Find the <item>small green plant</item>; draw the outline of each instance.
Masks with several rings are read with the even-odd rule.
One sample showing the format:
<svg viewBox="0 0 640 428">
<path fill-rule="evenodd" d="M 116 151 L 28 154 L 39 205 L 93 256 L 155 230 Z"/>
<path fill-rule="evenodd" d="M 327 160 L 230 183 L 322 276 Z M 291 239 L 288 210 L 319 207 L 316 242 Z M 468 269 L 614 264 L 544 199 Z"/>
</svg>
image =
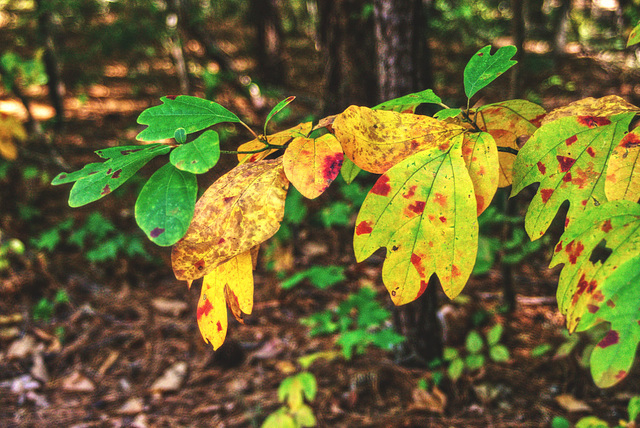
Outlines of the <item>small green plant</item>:
<svg viewBox="0 0 640 428">
<path fill-rule="evenodd" d="M 455 381 L 461 377 L 465 370 L 472 371 L 477 370 L 483 367 L 486 361 L 485 351 L 485 341 L 480 333 L 472 329 L 467 336 L 465 344 L 466 355 L 461 354 L 457 349 L 450 347 L 445 347 L 443 358 L 450 363 L 447 372 L 450 378 Z M 495 362 L 507 362 L 510 358 L 510 354 L 507 348 L 503 345 L 499 343 L 504 330 L 503 324 L 495 324 L 489 331 L 486 336 L 486 348 L 490 359 Z"/>
<path fill-rule="evenodd" d="M 333 334 L 338 333 L 337 344 L 341 346 L 344 358 L 348 360 L 352 358 L 353 354 L 363 354 L 368 345 L 373 345 L 383 349 L 388 350 L 404 341 L 404 337 L 395 332 L 389 324 L 391 313 L 385 309 L 375 300 L 376 294 L 374 290 L 364 287 L 355 294 L 352 294 L 335 309 L 319 312 L 301 321 L 304 325 L 311 327 L 310 336 Z"/>
<path fill-rule="evenodd" d="M 316 425 L 316 420 L 311 407 L 304 401 L 312 402 L 315 398 L 317 391 L 317 382 L 315 376 L 306 370 L 293 376 L 288 377 L 283 380 L 278 389 L 278 397 L 279 401 L 285 404 L 277 410 L 268 416 L 262 425 L 262 428 L 286 428 L 311 427 Z"/>
<path fill-rule="evenodd" d="M 313 266 L 305 270 L 296 273 L 282 282 L 280 286 L 284 289 L 290 289 L 297 285 L 306 279 L 310 281 L 312 285 L 320 289 L 326 289 L 346 279 L 344 272 L 345 268 L 342 266 L 335 266 Z"/>
<path fill-rule="evenodd" d="M 617 428 L 636 428 L 636 420 L 640 414 L 640 395 L 631 398 L 628 404 L 627 410 L 628 412 L 628 420 L 620 420 L 618 424 L 614 426 Z M 582 418 L 576 423 L 575 428 L 610 428 L 609 424 L 603 420 L 595 416 L 587 416 Z M 553 418 L 551 425 L 552 428 L 570 428 L 571 425 L 568 419 L 560 416 L 557 416 Z"/>
<path fill-rule="evenodd" d="M 33 309 L 33 314 L 32 316 L 34 321 L 41 321 L 48 323 L 59 306 L 65 305 L 71 303 L 67 292 L 63 289 L 58 289 L 53 299 L 50 300 L 45 297 L 39 300 Z"/>
<path fill-rule="evenodd" d="M 14 238 L 10 239 L 5 242 L 1 241 L 2 236 L 2 232 L 0 231 L 0 272 L 8 269 L 10 265 L 9 256 L 13 254 L 16 255 L 20 255 L 24 254 L 24 244 L 19 240 Z"/>
</svg>

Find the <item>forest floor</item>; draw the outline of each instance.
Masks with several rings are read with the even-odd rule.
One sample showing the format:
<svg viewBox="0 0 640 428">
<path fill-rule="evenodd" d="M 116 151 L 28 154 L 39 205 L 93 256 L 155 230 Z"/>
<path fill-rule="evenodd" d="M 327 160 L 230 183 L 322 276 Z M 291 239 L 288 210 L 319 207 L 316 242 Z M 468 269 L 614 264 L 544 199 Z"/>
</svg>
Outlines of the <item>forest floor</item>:
<svg viewBox="0 0 640 428">
<path fill-rule="evenodd" d="M 353 238 L 350 226 L 328 230 L 309 221 L 296 230 L 296 243 L 280 256 L 289 275 L 315 265 L 346 265 L 346 280 L 324 291 L 304 282 L 290 290 L 283 290 L 275 274 L 260 263 L 255 273 L 255 307 L 243 326 L 231 318 L 226 343 L 216 352 L 201 339 L 195 315 L 200 283 L 190 288 L 172 276 L 168 249 L 153 247 L 136 227 L 132 209 L 140 179 L 117 194 L 77 210 L 67 207 L 68 186 L 51 187 L 48 183 L 62 168 L 53 161 L 52 148 L 74 169 L 97 159 L 91 151 L 111 145 L 131 144 L 139 129 L 134 119 L 144 108 L 158 103 L 158 97 L 178 89 L 167 63 L 149 67 L 150 81 L 133 83 L 127 76 L 127 65 L 114 63 L 107 66 L 104 78 L 83 93 L 67 92 L 68 121 L 64 130 L 53 138 L 52 145 L 30 143 L 0 181 L 0 227 L 3 242 L 15 237 L 27 245 L 26 254 L 10 257 L 10 267 L 0 272 L 0 426 L 141 427 L 216 426 L 255 427 L 280 406 L 277 390 L 282 379 L 301 370 L 298 358 L 322 351 L 336 351 L 335 336 L 311 337 L 299 320 L 323 309 L 332 308 L 364 286 L 374 284 L 381 305 L 392 310 L 390 299 L 380 280 L 381 263 L 356 263 L 347 243 Z M 560 346 L 568 341 L 562 334 L 564 326 L 554 300 L 557 271 L 547 270 L 548 255 L 544 252 L 513 268 L 518 304 L 514 313 L 504 314 L 500 309 L 503 278 L 497 267 L 485 276 L 472 278 L 464 292 L 467 301 L 448 303 L 443 295 L 440 300 L 448 308 L 446 345 L 463 349 L 465 336 L 472 328 L 485 333 L 498 322 L 506 327 L 502 342 L 510 351 L 509 362 L 487 362 L 482 369 L 465 373 L 455 382 L 446 376 L 433 388 L 438 369 L 404 367 L 395 363 L 393 353 L 372 347 L 348 360 L 341 357 L 315 360 L 308 369 L 318 380 L 318 394 L 310 404 L 320 426 L 337 427 L 453 426 L 458 427 L 549 426 L 553 416 L 563 416 L 574 422 L 582 416 L 595 415 L 613 424 L 625 418 L 628 399 L 640 393 L 639 363 L 625 381 L 605 391 L 594 386 L 589 371 L 578 363 L 587 337 L 567 356 L 553 357 Z M 565 61 L 556 73 L 563 81 L 552 83 L 529 76 L 529 85 L 547 109 L 586 96 L 620 94 L 636 104 L 640 94 L 637 76 L 601 59 L 576 54 Z M 150 258 L 123 256 L 123 247 L 115 261 L 89 262 L 85 254 L 93 248 L 89 240 L 82 248 L 67 241 L 71 232 L 84 224 L 91 212 L 99 212 L 120 230 L 107 232 L 107 237 L 124 236 L 142 244 Z M 216 100 L 256 123 L 263 113 L 252 110 L 249 101 L 223 90 Z M 57 227 L 61 239 L 53 251 L 36 250 L 33 239 Z M 68 300 L 54 305 L 51 315 L 34 319 L 34 309 L 43 297 L 52 302 L 62 289 Z M 454 99 L 460 93 L 446 81 L 435 91 Z M 32 93 L 43 115 L 48 114 L 45 93 Z M 17 102 L 0 92 L 0 109 L 10 110 Z M 292 84 L 299 93 L 318 84 L 296 81 Z M 210 183 L 220 170 L 199 178 L 201 187 Z M 531 351 L 547 343 L 551 351 L 539 357 Z M 310 205 L 312 211 L 331 199 L 329 194 Z M 75 222 L 69 230 L 57 226 L 69 218 Z M 473 52 L 461 52 L 458 56 L 466 58 Z M 145 168 L 142 175 L 149 177 L 151 168 Z M 484 322 L 473 322 L 484 313 Z M 309 113 L 303 109 L 292 116 Z M 312 100 L 318 93 L 306 93 Z"/>
</svg>

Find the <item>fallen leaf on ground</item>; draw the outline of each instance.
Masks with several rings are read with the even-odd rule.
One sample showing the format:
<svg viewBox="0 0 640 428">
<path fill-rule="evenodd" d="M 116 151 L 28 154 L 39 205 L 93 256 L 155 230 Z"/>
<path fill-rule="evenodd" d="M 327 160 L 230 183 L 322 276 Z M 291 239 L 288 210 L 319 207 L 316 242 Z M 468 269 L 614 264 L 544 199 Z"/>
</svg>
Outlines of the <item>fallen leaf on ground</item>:
<svg viewBox="0 0 640 428">
<path fill-rule="evenodd" d="M 85 376 L 78 371 L 74 371 L 74 372 L 62 380 L 62 389 L 69 392 L 91 392 L 95 390 L 95 386 L 93 382 Z"/>
<path fill-rule="evenodd" d="M 163 314 L 172 316 L 176 317 L 187 310 L 189 307 L 187 303 L 183 301 L 178 300 L 174 300 L 162 298 L 157 298 L 152 300 L 152 306 L 159 312 Z"/>
<path fill-rule="evenodd" d="M 580 411 L 588 412 L 592 411 L 591 407 L 583 401 L 576 399 L 573 395 L 569 394 L 562 394 L 556 397 L 555 396 L 555 401 L 565 410 L 569 412 L 582 412 Z"/>
<path fill-rule="evenodd" d="M 117 413 L 123 415 L 134 415 L 140 413 L 144 410 L 144 400 L 139 397 L 133 397 L 126 401 L 118 410 Z"/>
<path fill-rule="evenodd" d="M 410 405 L 410 409 L 425 410 L 436 413 L 443 414 L 445 410 L 447 402 L 447 398 L 445 394 L 436 387 L 430 392 L 420 388 L 415 388 L 412 393 L 413 401 Z"/>
<path fill-rule="evenodd" d="M 163 373 L 163 375 L 154 382 L 150 389 L 152 391 L 158 392 L 169 391 L 175 391 L 180 388 L 187 374 L 187 364 L 184 362 L 177 362 Z"/>
<path fill-rule="evenodd" d="M 25 336 L 13 342 L 10 346 L 7 352 L 7 359 L 20 359 L 25 358 L 30 355 L 36 350 L 37 342 L 33 337 L 29 335 L 25 335 Z"/>
</svg>

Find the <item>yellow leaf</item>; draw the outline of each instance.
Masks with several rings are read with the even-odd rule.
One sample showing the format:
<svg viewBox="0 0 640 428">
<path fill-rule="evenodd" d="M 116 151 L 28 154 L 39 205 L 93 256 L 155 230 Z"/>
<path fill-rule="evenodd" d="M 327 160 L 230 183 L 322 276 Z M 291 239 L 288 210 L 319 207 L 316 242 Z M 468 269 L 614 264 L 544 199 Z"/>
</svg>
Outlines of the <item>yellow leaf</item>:
<svg viewBox="0 0 640 428">
<path fill-rule="evenodd" d="M 323 193 L 339 174 L 344 155 L 340 144 L 332 134 L 326 134 L 316 139 L 301 137 L 295 138 L 288 147 L 283 157 L 284 170 L 288 179 L 302 195 L 309 199 L 314 199 Z"/>
<path fill-rule="evenodd" d="M 478 216 L 488 207 L 492 200 L 498 187 L 499 179 L 499 170 L 495 167 L 498 163 L 498 152 L 495 142 L 489 133 L 465 133 L 462 148 L 462 154 L 473 184 L 477 207 L 477 214 Z"/>
<path fill-rule="evenodd" d="M 272 236 L 278 230 L 284 214 L 284 206 L 288 184 L 282 165 L 282 157 L 274 160 L 264 160 L 238 166 L 220 178 L 207 190 L 196 204 L 193 219 L 186 234 L 174 247 L 172 253 L 172 265 L 176 277 L 181 280 L 191 280 L 199 278 L 211 272 L 217 265 L 249 250 Z"/>
<path fill-rule="evenodd" d="M 365 107 L 351 106 L 337 116 L 333 124 L 335 135 L 341 144 L 346 156 L 362 169 L 366 171 L 378 174 L 384 173 L 391 167 L 411 155 L 419 151 L 431 149 L 446 152 L 450 147 L 452 137 L 463 132 L 463 128 L 449 123 L 425 116 L 388 111 L 374 110 Z"/>
<path fill-rule="evenodd" d="M 242 313 L 251 314 L 253 305 L 253 287 L 252 264 L 250 250 L 228 261 L 219 265 L 210 273 L 205 276 L 198 305 L 197 316 L 198 324 L 202 335 L 206 342 L 211 343 L 216 350 L 225 340 L 228 323 L 227 318 L 227 305 L 238 322 L 243 323 Z"/>
<path fill-rule="evenodd" d="M 563 117 L 574 116 L 591 116 L 606 117 L 618 114 L 630 112 L 639 112 L 640 108 L 629 103 L 619 96 L 614 95 L 611 95 L 596 99 L 592 97 L 585 98 L 556 109 L 548 113 L 541 122 L 544 125 Z"/>
<path fill-rule="evenodd" d="M 294 138 L 307 135 L 312 130 L 312 122 L 308 122 L 299 124 L 296 126 L 269 136 L 264 137 L 269 144 L 276 145 L 284 145 Z M 272 149 L 252 154 L 240 153 L 237 155 L 239 163 L 253 162 L 264 159 L 271 154 L 277 151 L 279 149 Z M 244 152 L 263 149 L 265 147 L 265 143 L 259 139 L 255 139 L 239 146 L 237 151 Z"/>
<path fill-rule="evenodd" d="M 26 131 L 20 121 L 16 118 L 5 113 L 0 113 L 0 156 L 1 156 L 10 161 L 16 160 L 18 156 L 18 149 L 13 140 L 23 141 L 27 136 Z"/>
<path fill-rule="evenodd" d="M 640 130 L 635 129 L 625 135 L 615 148 L 614 148 L 608 161 L 605 185 L 605 193 L 608 200 L 627 200 L 635 202 L 640 198 Z"/>
</svg>

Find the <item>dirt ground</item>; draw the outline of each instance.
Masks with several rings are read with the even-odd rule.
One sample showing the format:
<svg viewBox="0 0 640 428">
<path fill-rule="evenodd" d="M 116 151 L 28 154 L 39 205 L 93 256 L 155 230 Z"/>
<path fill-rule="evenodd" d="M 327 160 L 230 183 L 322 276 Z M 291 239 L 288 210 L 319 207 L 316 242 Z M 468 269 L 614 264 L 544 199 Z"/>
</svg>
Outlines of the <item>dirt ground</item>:
<svg viewBox="0 0 640 428">
<path fill-rule="evenodd" d="M 108 64 L 104 78 L 82 95 L 69 89 L 67 93 L 68 123 L 50 143 L 31 143 L 0 184 L 0 228 L 3 240 L 18 238 L 28 246 L 25 255 L 12 257 L 9 269 L 0 272 L 0 427 L 188 427 L 193 426 L 256 427 L 279 406 L 277 388 L 285 377 L 301 370 L 297 358 L 317 352 L 336 350 L 335 337 L 311 337 L 299 319 L 335 305 L 367 283 L 375 285 L 380 303 L 391 310 L 390 301 L 380 279 L 380 263 L 357 264 L 344 244 L 353 236 L 349 227 L 327 231 L 306 223 L 298 232 L 293 272 L 317 264 L 345 264 L 347 280 L 325 291 L 306 283 L 285 292 L 274 275 L 261 262 L 255 273 L 255 307 L 243 326 L 231 319 L 225 345 L 216 352 L 200 338 L 195 316 L 200 284 L 196 282 L 190 290 L 172 276 L 168 250 L 144 242 L 151 259 L 119 257 L 115 262 L 89 263 L 79 247 L 63 243 L 53 252 L 37 251 L 30 244 L 32 238 L 71 217 L 80 225 L 92 211 L 99 211 L 127 235 L 146 239 L 136 226 L 132 210 L 136 186 L 83 208 L 73 210 L 66 205 L 69 186 L 50 187 L 47 182 L 62 169 L 56 153 L 74 170 L 96 159 L 91 150 L 132 141 L 139 129 L 135 120 L 141 110 L 156 103 L 159 96 L 177 91 L 177 85 L 167 64 L 149 68 L 151 77 L 133 90 L 121 63 Z M 554 416 L 563 416 L 574 422 L 582 416 L 595 415 L 613 424 L 626 417 L 626 405 L 631 396 L 640 394 L 640 371 L 637 364 L 627 379 L 609 390 L 598 390 L 579 361 L 586 340 L 566 357 L 554 358 L 554 351 L 567 340 L 562 336 L 563 322 L 554 300 L 557 271 L 547 271 L 548 255 L 542 254 L 515 268 L 514 276 L 518 302 L 515 312 L 506 316 L 499 311 L 503 280 L 499 269 L 471 280 L 464 292 L 469 303 L 449 305 L 447 345 L 461 348 L 477 312 L 490 314 L 489 321 L 477 327 L 485 333 L 495 322 L 505 324 L 504 343 L 512 353 L 508 363 L 490 363 L 454 382 L 445 376 L 437 390 L 419 388 L 421 378 L 433 383 L 434 370 L 396 365 L 393 353 L 374 348 L 347 361 L 342 358 L 316 360 L 308 369 L 318 380 L 318 393 L 311 406 L 320 426 L 335 427 L 441 427 L 547 427 Z M 562 64 L 558 74 L 579 85 L 576 91 L 530 78 L 530 89 L 540 91 L 544 107 L 551 108 L 572 99 L 618 93 L 637 103 L 640 96 L 637 74 L 596 56 L 586 57 L 578 53 Z M 229 90 L 221 93 L 217 101 L 257 123 L 261 113 L 252 110 L 248 102 Z M 49 320 L 33 320 L 34 307 L 43 296 L 51 300 L 58 290 L 64 290 L 70 301 L 57 305 Z M 50 114 L 44 92 L 32 94 L 40 118 Z M 18 104 L 7 93 L 0 93 L 0 110 L 6 111 Z M 553 351 L 540 357 L 532 356 L 532 349 L 548 343 Z M 35 165 L 41 174 L 27 179 L 20 170 Z M 447 84 L 439 89 L 441 94 L 453 97 L 458 93 Z M 20 215 L 26 205 L 39 209 L 35 216 Z M 201 187 L 210 182 L 219 171 L 199 178 Z M 296 92 L 315 87 L 311 84 L 299 84 Z M 149 176 L 153 168 L 145 168 L 142 175 Z"/>
</svg>

